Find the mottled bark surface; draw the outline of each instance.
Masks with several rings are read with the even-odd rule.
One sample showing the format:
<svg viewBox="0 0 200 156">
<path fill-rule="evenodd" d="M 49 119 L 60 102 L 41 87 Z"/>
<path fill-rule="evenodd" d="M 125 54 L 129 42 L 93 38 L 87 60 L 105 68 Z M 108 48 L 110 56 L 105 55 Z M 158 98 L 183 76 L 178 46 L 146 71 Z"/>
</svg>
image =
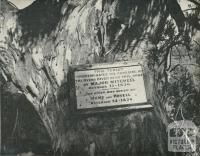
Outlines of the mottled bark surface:
<svg viewBox="0 0 200 156">
<path fill-rule="evenodd" d="M 169 117 L 166 110 L 167 96 L 166 83 L 168 83 L 168 75 L 167 70 L 168 66 L 169 50 L 181 43 L 184 47 L 187 39 L 185 19 L 180 7 L 176 1 L 156 0 L 147 0 L 143 2 L 140 0 L 114 0 L 106 1 L 102 0 L 76 1 L 71 0 L 62 3 L 60 19 L 54 24 L 54 28 L 47 28 L 51 32 L 42 33 L 45 29 L 35 37 L 29 36 L 32 32 L 27 30 L 22 22 L 26 18 L 32 18 L 24 15 L 30 12 L 29 7 L 20 12 L 11 13 L 6 3 L 4 9 L 3 30 L 1 33 L 7 37 L 2 40 L 0 48 L 0 67 L 2 82 L 11 82 L 17 89 L 19 93 L 25 95 L 28 100 L 34 107 L 44 124 L 51 139 L 53 149 L 73 154 L 88 155 L 88 145 L 95 142 L 97 155 L 137 155 L 150 156 L 171 155 L 167 151 L 167 138 L 166 127 L 169 121 Z M 148 91 L 151 95 L 151 102 L 154 107 L 154 110 L 148 110 L 101 114 L 86 116 L 75 115 L 69 110 L 70 103 L 69 99 L 70 93 L 70 82 L 67 78 L 69 66 L 90 63 L 98 63 L 124 61 L 139 60 L 140 59 L 145 60 L 143 65 L 147 70 L 150 88 Z M 162 41 L 162 33 L 168 33 L 166 30 L 167 20 L 171 16 L 174 20 L 174 25 L 176 32 L 171 31 L 166 38 Z M 152 53 L 154 60 L 149 59 Z M 37 27 L 37 22 L 36 25 L 31 27 Z"/>
</svg>

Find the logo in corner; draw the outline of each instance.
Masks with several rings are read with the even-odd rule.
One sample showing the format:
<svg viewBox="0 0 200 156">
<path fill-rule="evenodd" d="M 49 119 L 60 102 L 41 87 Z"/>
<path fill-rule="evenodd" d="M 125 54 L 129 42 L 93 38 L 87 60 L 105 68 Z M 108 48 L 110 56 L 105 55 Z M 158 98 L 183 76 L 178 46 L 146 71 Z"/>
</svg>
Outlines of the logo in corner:
<svg viewBox="0 0 200 156">
<path fill-rule="evenodd" d="M 173 152 L 195 152 L 196 150 L 196 137 L 198 130 L 197 126 L 191 121 L 187 120 L 182 120 L 178 121 L 175 121 L 169 124 L 167 129 L 168 131 L 168 151 Z"/>
</svg>

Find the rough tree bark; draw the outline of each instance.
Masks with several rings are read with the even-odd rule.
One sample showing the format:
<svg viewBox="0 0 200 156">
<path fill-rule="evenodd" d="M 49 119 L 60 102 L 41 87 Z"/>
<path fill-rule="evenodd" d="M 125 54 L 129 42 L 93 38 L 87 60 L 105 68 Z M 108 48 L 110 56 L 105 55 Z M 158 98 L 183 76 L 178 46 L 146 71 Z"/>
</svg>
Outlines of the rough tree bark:
<svg viewBox="0 0 200 156">
<path fill-rule="evenodd" d="M 164 30 L 167 18 L 171 15 L 174 19 L 181 35 L 184 29 L 185 23 L 184 16 L 176 0 L 146 0 L 145 3 L 140 0 L 84 0 L 78 1 L 73 0 L 64 2 L 61 11 L 61 18 L 57 26 L 50 34 L 33 39 L 28 39 L 24 43 L 19 42 L 25 33 L 18 23 L 16 13 L 12 14 L 5 8 L 4 28 L 11 35 L 4 34 L 8 38 L 1 43 L 0 62 L 0 69 L 2 78 L 6 81 L 12 82 L 21 94 L 24 94 L 34 107 L 40 116 L 45 126 L 52 141 L 52 145 L 55 150 L 65 151 L 69 153 L 88 153 L 88 146 L 92 141 L 96 144 L 97 153 L 100 155 L 145 155 L 154 156 L 167 155 L 167 144 L 166 127 L 168 123 L 168 119 L 160 90 L 163 88 L 161 81 L 167 81 L 163 72 L 166 67 L 165 63 L 160 66 L 154 66 L 152 71 L 148 66 L 149 61 L 147 57 L 149 52 L 157 48 L 160 36 Z M 98 63 L 124 61 L 130 61 L 136 59 L 143 59 L 150 78 L 149 83 L 151 87 L 149 91 L 152 93 L 151 99 L 154 109 L 145 111 L 103 114 L 92 116 L 76 116 L 70 111 L 69 107 L 70 103 L 69 98 L 70 94 L 69 81 L 67 77 L 69 66 L 74 65 L 90 63 Z M 166 52 L 159 56 L 166 62 L 168 56 Z M 11 17 L 13 22 L 13 27 L 6 27 L 9 21 Z M 167 49 L 162 50 L 167 52 Z"/>
</svg>

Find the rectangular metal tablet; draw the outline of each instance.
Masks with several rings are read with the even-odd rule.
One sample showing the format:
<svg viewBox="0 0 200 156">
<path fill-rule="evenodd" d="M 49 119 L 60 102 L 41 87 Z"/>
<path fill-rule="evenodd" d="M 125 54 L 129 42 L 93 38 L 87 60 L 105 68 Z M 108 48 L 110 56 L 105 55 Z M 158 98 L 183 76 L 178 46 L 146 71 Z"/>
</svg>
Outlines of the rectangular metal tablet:
<svg viewBox="0 0 200 156">
<path fill-rule="evenodd" d="M 141 108 L 152 107 L 152 106 L 148 104 L 146 93 L 142 67 L 140 64 L 129 62 L 119 62 L 121 63 L 107 64 L 100 64 L 81 66 L 77 66 L 74 71 L 75 87 L 76 105 L 78 110 L 90 109 L 95 108 L 107 108 L 118 107 L 123 107 L 127 109 L 127 107 L 133 108 L 134 105 L 138 109 L 141 105 Z"/>
</svg>

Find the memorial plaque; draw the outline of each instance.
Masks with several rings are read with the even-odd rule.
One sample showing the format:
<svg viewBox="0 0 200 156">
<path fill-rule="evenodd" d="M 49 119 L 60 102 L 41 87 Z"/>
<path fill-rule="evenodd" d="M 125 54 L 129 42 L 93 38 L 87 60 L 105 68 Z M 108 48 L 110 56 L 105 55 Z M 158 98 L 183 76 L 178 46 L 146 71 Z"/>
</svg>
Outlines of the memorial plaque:
<svg viewBox="0 0 200 156">
<path fill-rule="evenodd" d="M 105 64 L 89 66 L 84 68 L 84 67 L 77 68 L 74 72 L 75 86 L 75 92 L 77 109 L 80 110 L 96 108 L 105 108 L 129 106 L 135 106 L 135 108 L 139 106 L 144 106 L 150 107 L 147 99 L 143 74 L 142 66 L 138 64 L 129 63 L 125 63 Z"/>
</svg>

